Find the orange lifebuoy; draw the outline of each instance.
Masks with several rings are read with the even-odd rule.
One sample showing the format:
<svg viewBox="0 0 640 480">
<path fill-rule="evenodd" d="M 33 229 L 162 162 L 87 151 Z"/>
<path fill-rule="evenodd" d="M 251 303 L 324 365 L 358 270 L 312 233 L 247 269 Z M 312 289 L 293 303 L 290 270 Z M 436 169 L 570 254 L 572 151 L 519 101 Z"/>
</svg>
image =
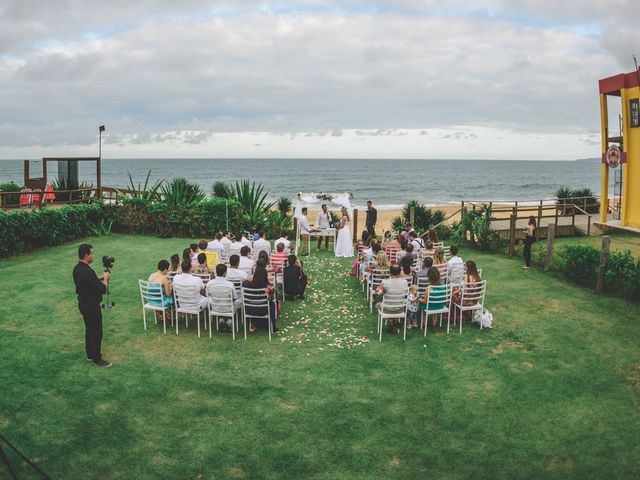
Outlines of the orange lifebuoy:
<svg viewBox="0 0 640 480">
<path fill-rule="evenodd" d="M 54 188 L 52 184 L 47 184 L 45 188 L 44 200 L 45 202 L 52 201 L 55 199 Z"/>
<path fill-rule="evenodd" d="M 621 153 L 619 147 L 614 145 L 607 149 L 606 156 L 606 161 L 609 167 L 613 168 L 617 168 L 620 163 L 621 159 Z"/>
</svg>

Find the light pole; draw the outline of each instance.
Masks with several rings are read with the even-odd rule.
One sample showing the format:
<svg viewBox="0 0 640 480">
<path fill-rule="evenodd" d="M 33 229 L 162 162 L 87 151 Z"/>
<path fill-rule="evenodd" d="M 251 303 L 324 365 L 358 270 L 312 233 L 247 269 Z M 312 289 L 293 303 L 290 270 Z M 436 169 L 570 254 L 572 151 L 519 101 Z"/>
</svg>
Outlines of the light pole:
<svg viewBox="0 0 640 480">
<path fill-rule="evenodd" d="M 105 130 L 105 126 L 104 125 L 100 125 L 102 126 L 99 126 L 99 156 L 101 159 L 101 142 L 102 132 L 106 131 Z"/>
<path fill-rule="evenodd" d="M 105 130 L 105 126 L 101 125 L 98 129 L 99 129 L 99 156 L 97 162 L 96 174 L 97 188 L 97 197 L 101 199 L 101 142 L 102 134 Z"/>
</svg>

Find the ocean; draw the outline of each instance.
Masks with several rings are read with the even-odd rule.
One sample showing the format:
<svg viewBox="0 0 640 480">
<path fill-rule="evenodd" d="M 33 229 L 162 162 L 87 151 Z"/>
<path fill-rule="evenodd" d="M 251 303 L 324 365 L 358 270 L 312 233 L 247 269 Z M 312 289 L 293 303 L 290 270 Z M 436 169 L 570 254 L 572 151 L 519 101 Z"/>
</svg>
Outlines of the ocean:
<svg viewBox="0 0 640 480">
<path fill-rule="evenodd" d="M 511 201 L 532 201 L 552 198 L 556 190 L 563 186 L 574 188 L 589 188 L 598 195 L 600 191 L 600 159 L 565 161 L 473 160 L 325 159 L 112 159 L 104 158 L 102 170 L 102 182 L 104 186 L 125 187 L 129 184 L 127 172 L 131 173 L 135 183 L 143 182 L 150 169 L 152 180 L 169 179 L 181 176 L 200 185 L 209 193 L 215 181 L 233 182 L 237 179 L 248 179 L 260 182 L 269 190 L 269 199 L 274 200 L 282 196 L 294 197 L 297 192 L 337 193 L 352 192 L 354 206 L 361 208 L 370 199 L 378 209 L 398 209 L 406 201 L 417 200 L 428 206 L 458 203 L 462 200 Z M 23 180 L 23 162 L 15 160 L 1 160 L 0 165 L 0 184 L 12 180 L 20 184 Z M 80 163 L 80 180 L 95 184 L 95 171 L 92 163 Z M 41 161 L 31 165 L 32 177 L 42 169 Z M 55 165 L 50 165 L 49 179 L 55 178 L 57 171 Z"/>
</svg>

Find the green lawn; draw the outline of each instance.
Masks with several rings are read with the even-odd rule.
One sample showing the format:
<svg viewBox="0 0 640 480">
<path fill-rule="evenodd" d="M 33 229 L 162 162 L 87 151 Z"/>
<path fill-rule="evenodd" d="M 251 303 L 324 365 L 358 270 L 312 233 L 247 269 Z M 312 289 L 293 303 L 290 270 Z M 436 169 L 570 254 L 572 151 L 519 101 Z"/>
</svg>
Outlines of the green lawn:
<svg viewBox="0 0 640 480">
<path fill-rule="evenodd" d="M 311 284 L 306 301 L 285 304 L 279 322 L 282 330 L 269 344 L 264 331 L 233 342 L 229 333 L 197 338 L 194 327 L 165 335 L 154 325 L 144 332 L 136 279 L 147 277 L 159 259 L 181 250 L 190 240 L 117 235 L 92 239 L 96 256 L 115 255 L 112 291 L 117 307 L 105 313 L 104 356 L 115 364 L 110 370 L 93 367 L 84 360 L 83 325 L 75 304 L 71 274 L 78 242 L 0 261 L 0 431 L 55 479 L 238 478 L 449 478 L 559 478 L 636 478 L 640 467 L 640 314 L 638 305 L 580 288 L 537 270 L 521 271 L 521 260 L 464 250 L 461 256 L 476 259 L 489 283 L 486 305 L 494 314 L 495 329 L 482 331 L 466 326 L 462 333 L 430 332 L 426 339 L 413 330 L 405 343 L 399 335 L 384 334 L 382 343 L 361 339 L 375 336 L 375 320 L 349 273 L 349 261 L 316 254 L 305 261 Z M 19 473 L 29 472 L 17 462 Z"/>
</svg>

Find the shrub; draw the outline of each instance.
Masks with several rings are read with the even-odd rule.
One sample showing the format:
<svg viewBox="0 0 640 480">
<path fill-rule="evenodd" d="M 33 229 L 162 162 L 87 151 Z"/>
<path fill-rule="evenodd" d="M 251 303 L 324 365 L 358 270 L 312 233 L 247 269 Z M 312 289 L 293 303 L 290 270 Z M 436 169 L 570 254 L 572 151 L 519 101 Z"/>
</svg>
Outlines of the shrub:
<svg viewBox="0 0 640 480">
<path fill-rule="evenodd" d="M 403 222 L 409 222 L 411 208 L 414 208 L 414 219 L 413 226 L 415 230 L 421 233 L 427 232 L 430 229 L 444 220 L 445 216 L 445 212 L 441 210 L 437 210 L 433 211 L 425 206 L 421 203 L 415 200 L 411 200 L 404 205 L 402 213 L 402 218 Z M 397 230 L 397 229 L 394 224 L 394 229 Z"/>
<path fill-rule="evenodd" d="M 277 201 L 277 208 L 280 213 L 280 214 L 284 216 L 288 214 L 292 208 L 292 202 L 290 198 L 285 196 L 281 196 Z"/>
<path fill-rule="evenodd" d="M 10 255 L 23 252 L 31 248 L 52 245 L 57 245 L 67 240 L 92 235 L 91 226 L 101 218 L 103 205 L 100 201 L 89 204 L 71 205 L 56 209 L 45 209 L 39 212 L 34 210 L 28 211 L 6 212 L 0 210 L 0 256 L 4 257 Z"/>
<path fill-rule="evenodd" d="M 216 181 L 212 186 L 212 193 L 213 197 L 222 198 L 228 199 L 231 198 L 231 188 L 226 182 L 222 181 Z"/>
<path fill-rule="evenodd" d="M 17 184 L 12 181 L 10 182 L 0 184 L 0 192 L 20 192 L 22 188 Z M 13 195 L 3 195 L 1 201 L 3 205 L 18 205 L 19 203 L 20 197 L 19 193 Z"/>
<path fill-rule="evenodd" d="M 607 263 L 603 273 L 607 290 L 619 292 L 623 296 L 637 300 L 640 299 L 640 260 L 636 259 L 632 256 L 629 250 L 622 252 L 613 252 L 609 254 Z"/>
<path fill-rule="evenodd" d="M 205 199 L 206 195 L 205 193 L 199 185 L 191 183 L 186 178 L 174 178 L 171 182 L 163 184 L 161 187 L 161 191 L 163 196 L 163 202 L 174 205 L 195 203 Z"/>
<path fill-rule="evenodd" d="M 274 202 L 267 202 L 268 191 L 261 183 L 251 182 L 248 180 L 236 181 L 231 193 L 233 198 L 241 205 L 245 213 L 248 217 L 248 222 L 252 228 L 265 224 L 267 214 L 274 205 Z"/>
<path fill-rule="evenodd" d="M 586 286 L 593 287 L 596 281 L 600 252 L 598 249 L 589 246 L 575 245 L 564 245 L 559 253 L 559 267 L 565 277 L 575 282 Z"/>
</svg>

